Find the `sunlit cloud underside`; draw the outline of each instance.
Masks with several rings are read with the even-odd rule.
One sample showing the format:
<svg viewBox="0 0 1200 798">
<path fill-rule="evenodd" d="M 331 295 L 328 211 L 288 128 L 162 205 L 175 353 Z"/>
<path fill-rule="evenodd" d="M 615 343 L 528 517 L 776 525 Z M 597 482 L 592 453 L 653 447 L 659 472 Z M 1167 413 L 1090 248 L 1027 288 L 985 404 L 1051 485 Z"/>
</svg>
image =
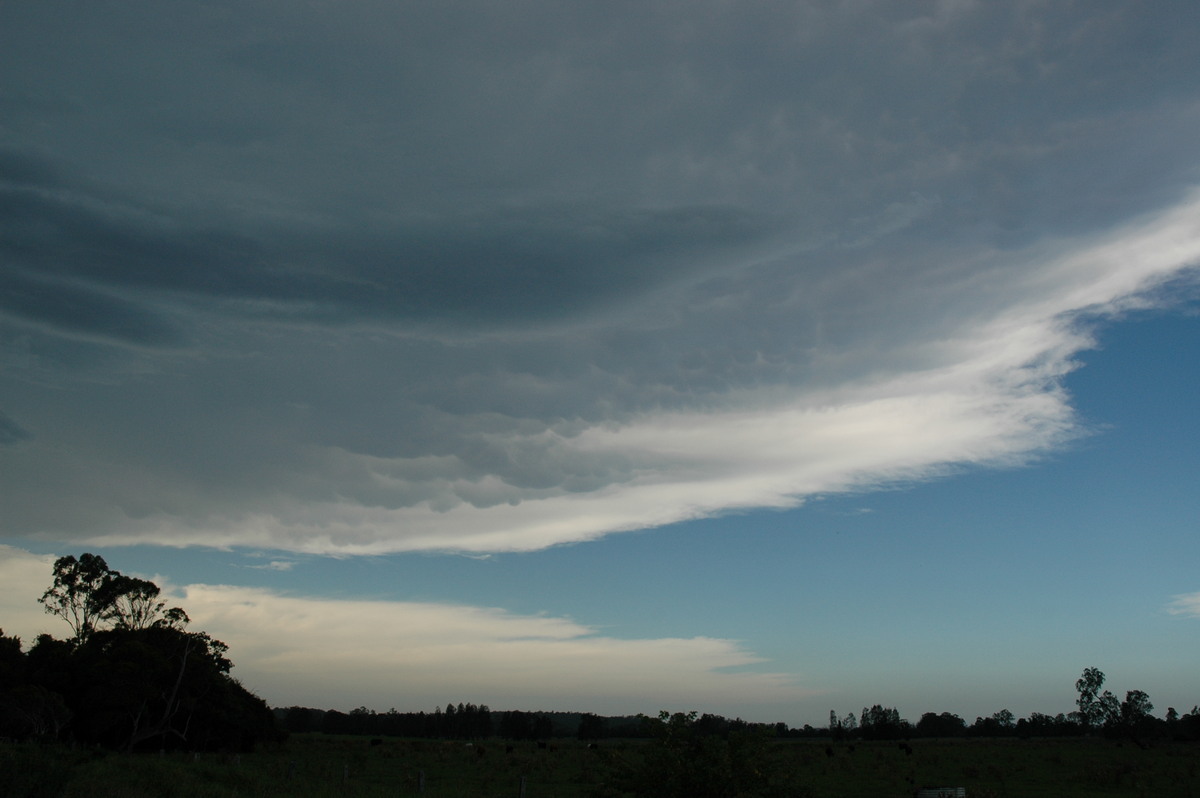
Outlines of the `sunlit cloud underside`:
<svg viewBox="0 0 1200 798">
<path fill-rule="evenodd" d="M 870 356 L 848 353 L 850 373 L 837 381 L 744 386 L 701 398 L 706 406 L 639 412 L 593 424 L 582 421 L 534 424 L 530 433 L 506 423 L 499 431 L 472 431 L 464 445 L 487 449 L 495 461 L 486 473 L 453 452 L 438 458 L 402 458 L 351 452 L 340 446 L 304 446 L 295 472 L 276 462 L 278 489 L 272 496 L 241 497 L 206 513 L 188 503 L 186 486 L 162 484 L 151 474 L 129 481 L 147 493 L 128 502 L 149 507 L 140 518 L 123 513 L 84 537 L 88 543 L 118 545 L 152 541 L 172 545 L 250 546 L 320 553 L 376 553 L 421 550 L 514 551 L 534 549 L 739 509 L 795 506 L 807 496 L 935 476 L 954 466 L 1011 464 L 1036 455 L 1079 433 L 1060 379 L 1074 367 L 1073 355 L 1091 345 L 1087 322 L 1165 300 L 1153 291 L 1172 278 L 1187 277 L 1200 256 L 1200 203 L 1193 197 L 1174 208 L 1094 240 L 1057 242 L 1022 252 L 986 255 L 992 264 L 936 289 L 942 323 L 917 335 L 900 323 Z M 547 484 L 530 487 L 520 472 L 532 462 L 557 471 Z M 180 498 L 179 512 L 165 512 L 154 491 Z M 466 430 L 487 425 L 482 413 L 461 419 Z M 565 484 L 566 475 L 591 475 L 587 486 Z M 836 345 L 821 357 L 838 357 Z"/>
</svg>

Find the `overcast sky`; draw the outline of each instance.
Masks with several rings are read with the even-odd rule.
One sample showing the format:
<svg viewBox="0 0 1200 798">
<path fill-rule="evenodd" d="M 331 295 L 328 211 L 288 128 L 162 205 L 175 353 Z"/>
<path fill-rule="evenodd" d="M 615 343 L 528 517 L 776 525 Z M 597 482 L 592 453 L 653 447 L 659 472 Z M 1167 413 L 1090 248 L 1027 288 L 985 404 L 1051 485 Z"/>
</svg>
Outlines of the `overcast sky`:
<svg viewBox="0 0 1200 798">
<path fill-rule="evenodd" d="M 1200 528 L 1196 363 L 1200 363 L 1200 6 L 1192 2 L 495 3 L 49 2 L 0 4 L 0 537 L 0 626 L 25 638 L 58 629 L 36 604 L 54 556 L 89 551 L 169 587 L 200 627 L 229 643 L 239 678 L 273 704 L 417 709 L 466 700 L 502 708 L 629 712 L 692 709 L 798 724 L 884 702 L 916 721 L 921 712 L 1069 711 L 1079 671 L 1100 666 L 1116 693 L 1137 688 L 1184 711 L 1197 702 Z"/>
</svg>

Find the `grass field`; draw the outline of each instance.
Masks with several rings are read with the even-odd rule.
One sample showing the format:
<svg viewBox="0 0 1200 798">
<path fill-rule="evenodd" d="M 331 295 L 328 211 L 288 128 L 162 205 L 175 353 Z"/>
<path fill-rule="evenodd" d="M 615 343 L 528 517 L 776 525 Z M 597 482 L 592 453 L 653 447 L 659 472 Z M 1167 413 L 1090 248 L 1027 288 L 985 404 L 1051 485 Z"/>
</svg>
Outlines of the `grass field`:
<svg viewBox="0 0 1200 798">
<path fill-rule="evenodd" d="M 602 741 L 595 750 L 575 741 L 559 741 L 543 749 L 532 743 L 519 743 L 509 753 L 501 740 L 468 746 L 461 742 L 386 739 L 374 746 L 366 738 L 295 735 L 286 744 L 245 755 L 201 754 L 119 755 L 32 744 L 0 743 L 0 794 L 8 798 L 247 798 L 270 796 L 373 798 L 377 796 L 509 796 L 531 798 L 622 798 L 640 784 L 652 790 L 653 776 L 641 767 L 649 741 Z M 769 790 L 753 794 L 805 798 L 882 798 L 911 796 L 917 787 L 965 787 L 970 798 L 1097 798 L 1123 796 L 1166 798 L 1200 798 L 1200 747 L 1193 744 L 1160 744 L 1147 749 L 1100 740 L 920 740 L 911 742 L 911 754 L 895 743 L 830 744 L 814 741 L 779 741 L 767 745 L 760 765 L 774 775 Z"/>
</svg>

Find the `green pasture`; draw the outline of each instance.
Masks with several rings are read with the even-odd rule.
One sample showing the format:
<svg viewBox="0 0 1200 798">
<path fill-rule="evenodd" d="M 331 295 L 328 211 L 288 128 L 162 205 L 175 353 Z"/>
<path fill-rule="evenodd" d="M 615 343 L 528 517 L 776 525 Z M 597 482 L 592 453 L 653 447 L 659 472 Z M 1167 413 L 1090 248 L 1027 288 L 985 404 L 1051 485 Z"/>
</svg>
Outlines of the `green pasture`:
<svg viewBox="0 0 1200 798">
<path fill-rule="evenodd" d="M 250 754 L 120 754 L 29 743 L 0 743 L 0 794 L 9 798 L 253 798 L 267 796 L 363 798 L 407 796 L 506 796 L 532 798 L 613 798 L 661 795 L 648 763 L 655 763 L 652 741 L 601 741 L 594 750 L 577 741 L 556 741 L 544 748 L 528 742 L 514 744 L 511 752 L 498 739 L 469 745 L 462 742 L 386 739 L 374 747 L 367 738 L 294 735 L 288 742 Z M 911 753 L 895 742 L 770 741 L 757 750 L 750 765 L 761 779 L 742 795 L 808 798 L 904 798 L 918 787 L 965 787 L 970 798 L 1102 798 L 1106 796 L 1200 798 L 1200 746 L 1162 743 L 1146 748 L 1100 740 L 992 740 L 910 741 Z M 717 755 L 705 761 L 675 763 L 708 775 L 734 765 Z M 699 785 L 720 783 L 703 778 Z"/>
</svg>

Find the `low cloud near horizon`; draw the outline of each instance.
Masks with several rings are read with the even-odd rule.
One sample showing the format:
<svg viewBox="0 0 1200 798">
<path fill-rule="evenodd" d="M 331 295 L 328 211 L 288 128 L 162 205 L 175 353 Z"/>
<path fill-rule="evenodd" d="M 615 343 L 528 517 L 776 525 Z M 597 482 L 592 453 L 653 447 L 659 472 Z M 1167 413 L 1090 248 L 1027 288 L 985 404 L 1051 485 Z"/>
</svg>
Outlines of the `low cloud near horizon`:
<svg viewBox="0 0 1200 798">
<path fill-rule="evenodd" d="M 611 715 L 634 714 L 665 706 L 690 706 L 698 696 L 711 696 L 711 710 L 734 714 L 758 707 L 765 718 L 815 692 L 800 686 L 797 675 L 744 670 L 763 661 L 734 641 L 704 637 L 621 639 L 567 618 L 512 613 L 502 609 L 433 602 L 348 600 L 284 595 L 265 589 L 216 585 L 192 585 L 176 588 L 162 582 L 169 603 L 182 605 L 192 619 L 189 629 L 206 631 L 229 645 L 235 668 L 233 675 L 273 705 L 347 710 L 364 705 L 376 710 L 429 711 L 450 701 L 488 704 L 493 709 L 569 708 Z M 62 639 L 70 634 L 62 620 L 43 613 L 35 598 L 49 585 L 53 557 L 0 545 L 0 614 L 5 620 L 4 634 L 21 637 L 27 647 L 41 631 Z"/>
</svg>

